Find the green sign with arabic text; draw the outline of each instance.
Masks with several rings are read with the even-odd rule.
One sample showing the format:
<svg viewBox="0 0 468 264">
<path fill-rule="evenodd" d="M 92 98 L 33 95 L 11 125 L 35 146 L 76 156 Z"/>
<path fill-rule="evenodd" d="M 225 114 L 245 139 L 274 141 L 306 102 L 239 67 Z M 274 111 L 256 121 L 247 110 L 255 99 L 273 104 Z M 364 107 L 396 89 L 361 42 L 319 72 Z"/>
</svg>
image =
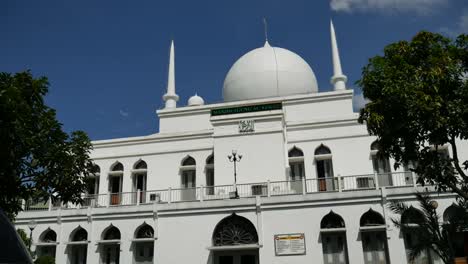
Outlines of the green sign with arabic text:
<svg viewBox="0 0 468 264">
<path fill-rule="evenodd" d="M 282 103 L 271 103 L 269 104 L 252 105 L 233 107 L 228 108 L 212 109 L 211 111 L 211 115 L 214 116 L 225 115 L 236 114 L 254 112 L 267 111 L 278 110 L 282 109 Z"/>
</svg>

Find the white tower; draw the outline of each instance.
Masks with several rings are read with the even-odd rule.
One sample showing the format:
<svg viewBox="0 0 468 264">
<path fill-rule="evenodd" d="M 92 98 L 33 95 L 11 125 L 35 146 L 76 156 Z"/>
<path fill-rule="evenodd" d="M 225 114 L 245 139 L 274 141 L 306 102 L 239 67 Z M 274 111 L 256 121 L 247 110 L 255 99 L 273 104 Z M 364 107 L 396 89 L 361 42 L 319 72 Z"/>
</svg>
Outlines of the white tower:
<svg viewBox="0 0 468 264">
<path fill-rule="evenodd" d="M 334 86 L 334 91 L 344 90 L 346 89 L 346 85 L 347 77 L 343 74 L 341 66 L 340 58 L 337 44 L 334 26 L 332 21 L 330 21 L 331 40 L 332 50 L 333 68 L 334 74 L 331 79 L 331 84 L 335 85 Z"/>
<path fill-rule="evenodd" d="M 177 101 L 179 100 L 179 96 L 175 93 L 175 64 L 174 45 L 174 41 L 171 41 L 170 55 L 169 62 L 168 77 L 167 88 L 167 92 L 163 97 L 164 102 L 165 100 L 165 109 L 172 109 L 176 108 Z"/>
</svg>

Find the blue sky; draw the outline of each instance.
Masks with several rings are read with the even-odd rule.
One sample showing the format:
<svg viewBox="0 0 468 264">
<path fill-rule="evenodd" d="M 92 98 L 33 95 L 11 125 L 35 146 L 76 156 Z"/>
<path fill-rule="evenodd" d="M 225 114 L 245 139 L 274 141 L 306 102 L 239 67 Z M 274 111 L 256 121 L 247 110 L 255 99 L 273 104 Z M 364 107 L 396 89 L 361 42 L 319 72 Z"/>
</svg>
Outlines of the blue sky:
<svg viewBox="0 0 468 264">
<path fill-rule="evenodd" d="M 269 41 L 271 45 L 289 49 L 299 54 L 310 64 L 318 79 L 320 92 L 330 90 L 329 80 L 332 74 L 329 28 L 329 19 L 333 18 L 337 34 L 343 69 L 349 79 L 348 86 L 354 88 L 362 68 L 370 57 L 380 54 L 385 45 L 403 39 L 409 39 L 420 30 L 441 32 L 449 36 L 468 31 L 468 0 L 281 0 L 247 0 L 225 1 L 220 0 L 152 1 L 147 0 L 131 1 L 108 0 L 54 1 L 2 0 L 0 4 L 0 71 L 15 72 L 30 69 L 35 76 L 48 76 L 51 86 L 46 102 L 57 110 L 59 119 L 67 131 L 85 130 L 93 140 L 153 134 L 159 129 L 155 111 L 163 106 L 162 96 L 165 92 L 170 40 L 175 38 L 176 56 L 176 88 L 180 98 L 179 105 L 185 105 L 188 98 L 197 92 L 209 103 L 222 101 L 222 85 L 227 72 L 239 56 L 264 44 L 262 17 L 267 17 Z M 364 102 L 357 89 L 356 106 Z"/>
</svg>

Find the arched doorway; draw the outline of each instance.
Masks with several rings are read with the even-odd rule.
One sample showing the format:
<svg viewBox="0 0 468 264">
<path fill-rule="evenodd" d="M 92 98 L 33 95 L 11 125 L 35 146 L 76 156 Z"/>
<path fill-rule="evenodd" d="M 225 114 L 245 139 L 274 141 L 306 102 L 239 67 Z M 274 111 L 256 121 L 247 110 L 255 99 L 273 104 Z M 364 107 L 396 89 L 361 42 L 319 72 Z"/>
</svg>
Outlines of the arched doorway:
<svg viewBox="0 0 468 264">
<path fill-rule="evenodd" d="M 79 227 L 73 231 L 70 237 L 70 242 L 68 243 L 69 261 L 70 264 L 86 264 L 87 262 L 87 253 L 88 235 L 87 231 L 83 228 Z"/>
<path fill-rule="evenodd" d="M 348 262 L 347 245 L 345 223 L 342 217 L 332 211 L 322 218 L 320 226 L 321 235 L 321 239 L 323 254 L 323 263 L 328 264 L 347 264 Z"/>
<path fill-rule="evenodd" d="M 381 214 L 370 209 L 361 216 L 360 223 L 360 233 L 362 244 L 364 256 L 364 264 L 384 264 L 389 263 L 388 258 L 388 251 L 387 242 L 386 227 L 384 219 Z"/>
<path fill-rule="evenodd" d="M 103 264 L 119 264 L 120 260 L 120 244 L 121 234 L 118 228 L 112 225 L 103 232 L 101 241 L 99 241 L 100 248 L 101 262 Z"/>
<path fill-rule="evenodd" d="M 50 256 L 54 258 L 55 258 L 56 252 L 57 239 L 57 235 L 55 231 L 49 228 L 43 232 L 39 238 L 39 242 L 37 243 L 36 244 L 36 251 L 37 257 L 46 256 Z"/>
<path fill-rule="evenodd" d="M 213 233 L 212 240 L 213 245 L 211 249 L 213 253 L 214 264 L 259 264 L 258 248 L 259 248 L 257 231 L 254 225 L 247 219 L 233 213 L 232 215 L 225 218 L 218 223 Z"/>
<path fill-rule="evenodd" d="M 152 264 L 154 256 L 154 229 L 149 225 L 144 223 L 136 230 L 134 238 L 132 241 L 133 243 L 133 255 L 134 263 L 139 264 Z"/>
<path fill-rule="evenodd" d="M 453 204 L 444 211 L 443 215 L 443 219 L 445 228 L 449 233 L 452 249 L 453 247 L 456 262 L 461 264 L 468 263 L 468 231 L 466 228 L 466 221 L 467 213 L 463 208 L 455 204 Z"/>
</svg>

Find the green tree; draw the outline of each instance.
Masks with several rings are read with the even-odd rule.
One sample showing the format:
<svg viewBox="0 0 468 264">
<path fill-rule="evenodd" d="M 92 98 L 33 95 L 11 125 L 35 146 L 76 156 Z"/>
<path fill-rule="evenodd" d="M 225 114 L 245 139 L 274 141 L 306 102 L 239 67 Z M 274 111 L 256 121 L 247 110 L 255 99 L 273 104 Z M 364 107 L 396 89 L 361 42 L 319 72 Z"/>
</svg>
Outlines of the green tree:
<svg viewBox="0 0 468 264">
<path fill-rule="evenodd" d="M 416 241 L 409 245 L 406 245 L 409 252 L 409 259 L 414 262 L 420 255 L 432 252 L 438 255 L 441 260 L 445 263 L 450 264 L 454 263 L 456 252 L 457 233 L 463 232 L 466 229 L 467 219 L 466 211 L 458 204 L 452 213 L 448 215 L 442 225 L 441 217 L 436 212 L 437 203 L 430 198 L 428 194 L 424 193 L 416 193 L 416 197 L 420 208 L 417 210 L 400 201 L 393 201 L 389 204 L 389 208 L 396 214 L 399 215 L 399 218 L 393 218 L 392 223 L 401 230 L 403 234 L 411 233 Z"/>
<path fill-rule="evenodd" d="M 92 163 L 89 156 L 92 145 L 86 133 L 79 131 L 75 131 L 68 134 L 62 130 L 62 124 L 57 121 L 55 110 L 47 106 L 44 102 L 44 97 L 47 93 L 49 84 L 46 77 L 35 78 L 28 71 L 15 74 L 0 73 L 0 206 L 12 220 L 21 209 L 21 199 L 41 199 L 46 200 L 50 197 L 55 201 L 82 203 L 81 195 L 85 190 L 84 177 L 88 176 Z"/>
<path fill-rule="evenodd" d="M 467 173 L 468 161 L 459 159 L 459 141 L 468 139 L 468 35 L 461 35 L 454 41 L 439 34 L 422 31 L 410 41 L 400 41 L 386 46 L 382 56 L 376 56 L 370 59 L 368 65 L 363 68 L 361 79 L 356 82 L 363 89 L 363 95 L 371 101 L 360 111 L 360 123 L 366 123 L 369 133 L 378 137 L 378 143 L 382 154 L 394 158 L 397 166 L 411 164 L 418 177 L 418 182 L 422 184 L 435 184 L 439 191 L 453 191 L 461 198 L 468 201 L 468 178 Z M 448 146 L 453 154 L 449 157 L 440 153 L 441 146 Z"/>
</svg>

